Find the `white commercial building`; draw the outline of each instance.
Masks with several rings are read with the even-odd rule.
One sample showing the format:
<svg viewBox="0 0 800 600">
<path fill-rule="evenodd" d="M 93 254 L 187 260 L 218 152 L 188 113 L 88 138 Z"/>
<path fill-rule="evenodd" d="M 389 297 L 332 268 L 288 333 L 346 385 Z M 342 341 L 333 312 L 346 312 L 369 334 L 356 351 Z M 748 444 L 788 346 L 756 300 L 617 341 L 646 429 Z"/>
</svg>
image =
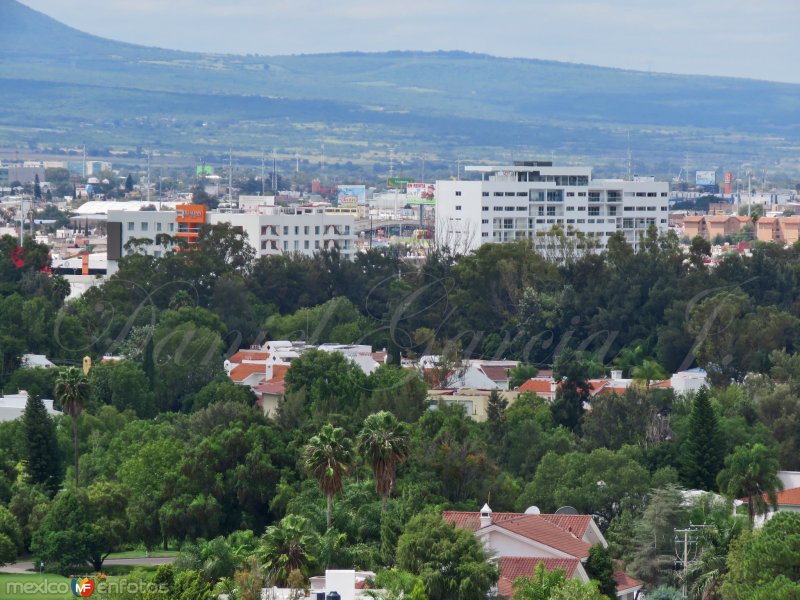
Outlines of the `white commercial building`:
<svg viewBox="0 0 800 600">
<path fill-rule="evenodd" d="M 481 180 L 446 180 L 437 182 L 436 230 L 438 239 L 462 251 L 474 250 L 485 243 L 531 239 L 538 248 L 543 236 L 558 227 L 570 238 L 581 232 L 593 240 L 599 251 L 607 246 L 607 238 L 619 231 L 624 233 L 627 242 L 637 249 L 642 236 L 650 225 L 655 225 L 659 232 L 667 232 L 669 184 L 649 178 L 635 178 L 631 180 L 593 180 L 591 167 L 557 167 L 550 162 L 520 161 L 508 166 L 465 166 L 465 172 L 480 173 Z"/>
<path fill-rule="evenodd" d="M 257 211 L 243 212 L 205 212 L 205 222 L 209 224 L 228 223 L 242 228 L 257 256 L 262 256 L 297 253 L 310 256 L 323 250 L 337 250 L 344 256 L 351 259 L 354 254 L 356 237 L 354 216 L 345 214 L 328 215 L 323 207 L 305 206 L 282 207 L 274 206 L 259 206 Z M 131 241 L 138 242 L 137 251 L 160 258 L 170 248 L 169 239 L 180 233 L 177 210 L 108 210 L 108 275 L 116 273 L 118 259 L 134 252 L 134 248 L 127 246 Z"/>
</svg>

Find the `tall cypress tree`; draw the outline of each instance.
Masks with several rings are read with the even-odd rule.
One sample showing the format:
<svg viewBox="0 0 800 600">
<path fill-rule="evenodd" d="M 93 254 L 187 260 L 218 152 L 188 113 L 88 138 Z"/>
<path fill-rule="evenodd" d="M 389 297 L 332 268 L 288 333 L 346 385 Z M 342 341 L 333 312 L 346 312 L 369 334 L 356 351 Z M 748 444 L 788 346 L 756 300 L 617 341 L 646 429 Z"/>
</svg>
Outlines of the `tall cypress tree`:
<svg viewBox="0 0 800 600">
<path fill-rule="evenodd" d="M 41 484 L 51 491 L 56 492 L 62 480 L 61 459 L 58 447 L 55 424 L 48 413 L 42 400 L 36 394 L 31 394 L 28 398 L 22 419 L 25 445 L 25 455 L 27 462 L 27 471 L 32 483 Z"/>
<path fill-rule="evenodd" d="M 723 447 L 717 418 L 710 401 L 707 388 L 702 387 L 695 396 L 690 417 L 688 433 L 682 451 L 682 470 L 681 474 L 684 484 L 690 488 L 708 490 L 716 490 L 716 478 L 723 465 Z"/>
</svg>

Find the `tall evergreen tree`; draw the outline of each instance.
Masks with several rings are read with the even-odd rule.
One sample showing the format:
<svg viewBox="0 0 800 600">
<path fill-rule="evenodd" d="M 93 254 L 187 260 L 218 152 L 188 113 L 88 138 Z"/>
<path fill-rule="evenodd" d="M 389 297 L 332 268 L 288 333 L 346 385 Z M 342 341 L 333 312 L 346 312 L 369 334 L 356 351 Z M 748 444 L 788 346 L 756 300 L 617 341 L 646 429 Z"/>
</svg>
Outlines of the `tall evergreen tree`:
<svg viewBox="0 0 800 600">
<path fill-rule="evenodd" d="M 130 194 L 133 190 L 133 183 L 132 176 L 129 172 L 125 181 L 125 192 Z"/>
<path fill-rule="evenodd" d="M 35 175 L 34 188 L 34 198 L 37 200 L 41 200 L 42 196 L 40 181 L 38 173 Z"/>
<path fill-rule="evenodd" d="M 56 492 L 62 478 L 61 463 L 54 422 L 47 411 L 42 400 L 35 394 L 30 394 L 27 401 L 22 420 L 25 446 L 25 455 L 27 463 L 27 472 L 32 483 L 43 485 L 52 492 Z"/>
<path fill-rule="evenodd" d="M 590 578 L 598 582 L 600 592 L 604 594 L 609 598 L 616 598 L 616 583 L 613 577 L 614 570 L 613 565 L 609 551 L 601 545 L 596 545 L 590 548 L 588 558 L 585 564 L 586 571 Z"/>
<path fill-rule="evenodd" d="M 682 451 L 682 470 L 681 475 L 684 484 L 690 488 L 708 490 L 716 490 L 716 478 L 723 466 L 723 450 L 717 417 L 709 399 L 707 388 L 703 387 L 699 390 L 694 399 L 690 419 L 688 433 Z"/>
<path fill-rule="evenodd" d="M 497 431 L 505 417 L 505 411 L 508 406 L 508 401 L 495 389 L 491 391 L 487 401 L 487 419 L 492 425 L 493 430 Z"/>
<path fill-rule="evenodd" d="M 554 419 L 558 425 L 562 425 L 579 434 L 580 420 L 584 412 L 584 404 L 590 400 L 590 387 L 588 381 L 588 367 L 581 354 L 570 348 L 565 348 L 556 358 L 554 366 L 554 377 L 560 382 L 556 393 L 556 397 L 552 405 Z"/>
</svg>

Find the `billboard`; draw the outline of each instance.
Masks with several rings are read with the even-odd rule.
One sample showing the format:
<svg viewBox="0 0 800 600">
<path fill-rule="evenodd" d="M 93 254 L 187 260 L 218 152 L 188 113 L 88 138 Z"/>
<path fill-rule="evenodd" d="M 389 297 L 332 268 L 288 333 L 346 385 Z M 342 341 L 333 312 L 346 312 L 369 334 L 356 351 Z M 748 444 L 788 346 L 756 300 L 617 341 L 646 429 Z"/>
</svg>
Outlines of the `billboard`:
<svg viewBox="0 0 800 600">
<path fill-rule="evenodd" d="M 349 206 L 366 205 L 366 189 L 364 185 L 339 185 L 337 188 L 337 206 L 344 207 Z"/>
<path fill-rule="evenodd" d="M 400 188 L 405 187 L 408 183 L 412 183 L 414 181 L 413 178 L 405 177 L 389 177 L 387 180 L 387 187 L 392 188 Z"/>
<path fill-rule="evenodd" d="M 435 205 L 435 185 L 431 183 L 419 183 L 409 182 L 406 186 L 406 203 L 412 205 Z"/>
<path fill-rule="evenodd" d="M 196 176 L 209 176 L 214 174 L 213 167 L 210 165 L 198 165 L 196 168 Z"/>
<path fill-rule="evenodd" d="M 696 186 L 712 186 L 716 185 L 716 171 L 696 171 Z"/>
</svg>

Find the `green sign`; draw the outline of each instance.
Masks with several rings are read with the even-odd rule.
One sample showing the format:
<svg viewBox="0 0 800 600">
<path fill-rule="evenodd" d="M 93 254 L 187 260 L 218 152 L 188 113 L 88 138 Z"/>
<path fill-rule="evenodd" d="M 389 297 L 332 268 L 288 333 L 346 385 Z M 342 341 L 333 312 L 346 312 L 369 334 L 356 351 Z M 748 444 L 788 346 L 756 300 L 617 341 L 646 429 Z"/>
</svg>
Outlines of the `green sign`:
<svg viewBox="0 0 800 600">
<path fill-rule="evenodd" d="M 414 183 L 414 178 L 396 177 L 389 177 L 387 181 L 387 186 L 390 188 L 400 188 L 405 187 L 409 183 Z"/>
<path fill-rule="evenodd" d="M 196 167 L 196 175 L 201 176 L 206 176 L 213 175 L 213 167 L 210 165 L 200 165 Z"/>
</svg>

